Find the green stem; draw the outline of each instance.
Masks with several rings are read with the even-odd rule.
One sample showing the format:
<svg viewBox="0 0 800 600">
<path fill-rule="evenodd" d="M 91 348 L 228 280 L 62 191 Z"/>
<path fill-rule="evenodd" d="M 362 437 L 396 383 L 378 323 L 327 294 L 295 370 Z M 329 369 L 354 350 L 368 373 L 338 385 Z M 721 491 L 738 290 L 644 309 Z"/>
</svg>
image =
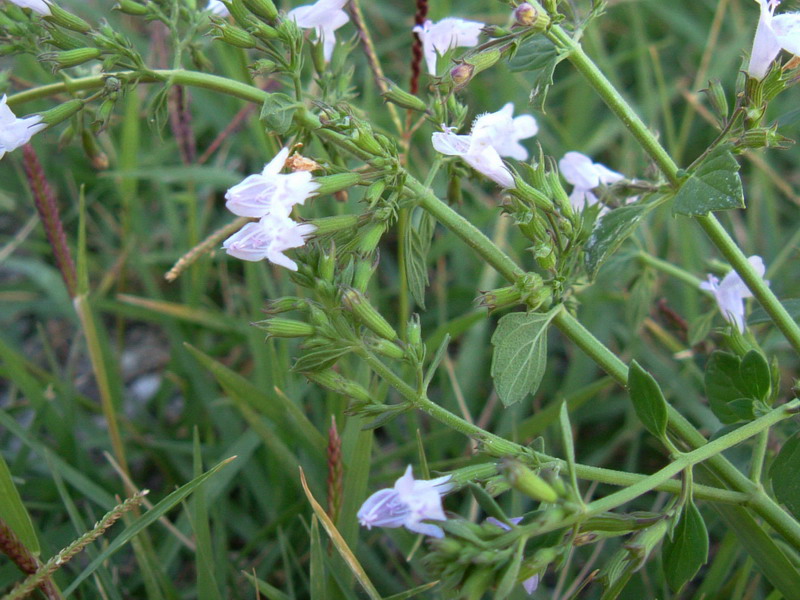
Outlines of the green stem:
<svg viewBox="0 0 800 600">
<path fill-rule="evenodd" d="M 761 479 L 769 436 L 769 431 L 767 430 L 762 432 L 757 436 L 755 445 L 752 453 L 750 469 L 750 479 L 757 485 L 761 486 Z"/>
<path fill-rule="evenodd" d="M 653 256 L 646 252 L 641 251 L 637 254 L 637 258 L 642 264 L 650 266 L 686 283 L 691 287 L 698 288 L 702 280 L 687 271 L 668 262 Z"/>
<path fill-rule="evenodd" d="M 531 524 L 528 531 L 524 526 L 518 529 L 519 535 L 535 533 L 539 535 L 548 531 L 563 528 L 584 520 L 588 517 L 610 511 L 629 502 L 654 489 L 687 468 L 717 456 L 723 451 L 736 445 L 768 429 L 777 423 L 795 415 L 800 405 L 800 400 L 795 399 L 763 416 L 697 449 L 674 458 L 673 462 L 657 472 L 624 489 L 592 502 L 586 506 L 585 511 L 574 514 L 559 522 L 542 526 L 537 523 Z"/>
<path fill-rule="evenodd" d="M 800 354 L 800 328 L 762 278 L 755 270 L 741 250 L 732 239 L 713 214 L 696 217 L 696 219 L 711 240 L 735 270 L 796 351 Z"/>
<path fill-rule="evenodd" d="M 368 351 L 362 351 L 360 354 L 374 371 L 392 386 L 410 403 L 447 427 L 481 443 L 485 451 L 496 456 L 512 456 L 523 459 L 534 457 L 538 464 L 546 463 L 556 465 L 560 470 L 568 467 L 567 461 L 542 453 L 535 453 L 528 448 L 486 431 L 454 414 L 430 400 L 425 394 L 420 394 L 380 360 Z M 631 473 L 590 466 L 575 463 L 575 473 L 579 478 L 618 486 L 627 487 L 639 483 L 649 477 L 636 473 Z M 739 505 L 747 504 L 751 497 L 747 494 L 699 484 L 694 486 L 695 498 Z M 678 480 L 669 481 L 665 480 L 652 489 L 663 491 L 677 495 L 681 493 L 682 487 Z M 470 467 L 470 478 L 490 476 L 496 474 L 496 465 L 492 463 L 485 465 L 485 472 L 472 472 L 476 467 Z"/>
<path fill-rule="evenodd" d="M 658 166 L 673 187 L 677 187 L 680 182 L 679 171 L 678 167 L 670 156 L 627 102 L 583 50 L 580 44 L 574 40 L 559 26 L 555 24 L 547 33 L 549 39 L 558 47 L 567 53 L 567 58 L 595 89 L 608 106 L 620 119 Z"/>
</svg>

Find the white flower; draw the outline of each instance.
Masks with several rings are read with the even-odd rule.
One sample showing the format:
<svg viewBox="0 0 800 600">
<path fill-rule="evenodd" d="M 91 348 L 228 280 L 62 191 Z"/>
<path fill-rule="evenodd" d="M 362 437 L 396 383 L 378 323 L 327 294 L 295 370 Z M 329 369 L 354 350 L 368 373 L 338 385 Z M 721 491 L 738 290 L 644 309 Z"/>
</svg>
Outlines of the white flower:
<svg viewBox="0 0 800 600">
<path fill-rule="evenodd" d="M 700 288 L 710 292 L 714 295 L 721 313 L 728 322 L 736 326 L 739 332 L 743 333 L 745 329 L 745 312 L 744 299 L 752 297 L 752 293 L 735 270 L 731 270 L 723 278 L 721 282 L 717 277 L 709 274 L 708 281 L 700 283 Z M 761 257 L 755 255 L 747 258 L 751 265 L 762 279 L 765 272 L 765 266 Z"/>
<path fill-rule="evenodd" d="M 292 20 L 301 28 L 314 28 L 318 38 L 323 44 L 323 52 L 326 63 L 331 59 L 335 45 L 335 30 L 346 24 L 350 20 L 347 14 L 343 9 L 348 0 L 319 0 L 315 4 L 298 7 L 288 12 L 287 17 Z"/>
<path fill-rule="evenodd" d="M 536 135 L 538 128 L 535 119 L 530 115 L 513 116 L 514 105 L 509 103 L 495 113 L 486 113 L 475 119 L 470 135 L 456 135 L 449 127 L 442 133 L 437 132 L 432 135 L 432 143 L 435 149 L 442 154 L 460 156 L 472 167 L 505 188 L 514 188 L 513 175 L 503 162 L 501 156 L 524 160 L 528 157 L 528 153 L 518 140 Z"/>
<path fill-rule="evenodd" d="M 522 583 L 525 590 L 528 595 L 532 595 L 538 587 L 540 577 L 538 573 L 523 581 Z M 506 531 L 511 531 L 511 527 L 499 520 L 493 517 L 490 517 L 485 520 Z M 517 525 L 522 519 L 522 517 L 516 517 L 508 519 L 513 525 Z"/>
<path fill-rule="evenodd" d="M 226 5 L 220 0 L 209 0 L 205 10 L 216 16 L 223 17 L 228 17 L 230 14 L 228 9 Z"/>
<path fill-rule="evenodd" d="M 796 55 L 800 55 L 800 13 L 786 13 L 774 17 L 774 12 L 781 0 L 756 0 L 760 6 L 760 16 L 754 39 L 747 73 L 752 77 L 759 80 L 763 78 L 782 49 Z"/>
<path fill-rule="evenodd" d="M 514 104 L 509 102 L 498 111 L 493 113 L 485 113 L 477 117 L 473 124 L 471 135 L 480 139 L 493 146 L 501 157 L 509 157 L 518 160 L 525 160 L 529 157 L 527 149 L 518 141 L 538 134 L 538 125 L 534 117 L 526 114 L 513 118 Z"/>
<path fill-rule="evenodd" d="M 505 188 L 511 188 L 515 186 L 513 176 L 502 160 L 496 149 L 490 145 L 485 144 L 471 135 L 458 135 L 451 132 L 449 128 L 445 128 L 445 132 L 441 133 L 437 132 L 432 134 L 432 144 L 437 151 L 447 155 L 460 156 L 473 168 Z"/>
<path fill-rule="evenodd" d="M 571 207 L 576 211 L 580 211 L 597 203 L 599 198 L 591 191 L 601 185 L 609 185 L 624 179 L 623 175 L 611 170 L 599 163 L 595 163 L 587 156 L 578 152 L 568 152 L 559 162 L 559 169 L 566 181 L 574 186 L 570 198 Z"/>
<path fill-rule="evenodd" d="M 298 268 L 296 263 L 283 254 L 285 250 L 301 247 L 305 244 L 306 238 L 317 228 L 312 224 L 298 224 L 287 216 L 270 214 L 263 217 L 257 222 L 248 223 L 239 231 L 223 242 L 223 247 L 229 255 L 243 260 L 252 261 L 267 259 L 271 262 L 294 271 Z"/>
<path fill-rule="evenodd" d="M 49 6 L 50 2 L 47 0 L 9 0 L 16 5 L 25 8 L 30 8 L 32 11 L 44 16 L 48 16 L 52 13 Z"/>
<path fill-rule="evenodd" d="M 423 51 L 426 61 L 429 74 L 436 75 L 437 54 L 444 55 L 448 50 L 458 47 L 473 47 L 477 45 L 480 32 L 485 24 L 478 22 L 449 17 L 435 23 L 427 19 L 421 26 L 417 25 L 413 27 L 413 32 L 417 33 L 423 45 Z"/>
<path fill-rule="evenodd" d="M 41 116 L 37 115 L 31 117 L 21 118 L 17 118 L 7 105 L 7 96 L 3 95 L 0 99 L 0 159 L 7 153 L 27 143 L 34 134 L 46 128 L 46 124 L 42 122 Z"/>
<path fill-rule="evenodd" d="M 411 531 L 425 535 L 440 538 L 444 535 L 442 529 L 437 525 L 421 522 L 425 520 L 446 520 L 441 501 L 441 496 L 452 488 L 449 475 L 430 480 L 414 480 L 412 472 L 412 468 L 409 464 L 403 476 L 396 481 L 394 487 L 381 490 L 373 494 L 364 502 L 357 515 L 361 525 L 370 529 L 374 526 L 393 528 L 404 526 Z"/>
<path fill-rule="evenodd" d="M 312 180 L 312 174 L 306 171 L 287 174 L 280 173 L 289 154 L 288 148 L 283 148 L 264 168 L 260 174 L 250 175 L 241 182 L 228 190 L 225 196 L 227 208 L 236 215 L 259 218 L 267 214 L 289 215 L 294 205 L 304 203 L 307 198 L 311 197 L 320 185 Z"/>
</svg>

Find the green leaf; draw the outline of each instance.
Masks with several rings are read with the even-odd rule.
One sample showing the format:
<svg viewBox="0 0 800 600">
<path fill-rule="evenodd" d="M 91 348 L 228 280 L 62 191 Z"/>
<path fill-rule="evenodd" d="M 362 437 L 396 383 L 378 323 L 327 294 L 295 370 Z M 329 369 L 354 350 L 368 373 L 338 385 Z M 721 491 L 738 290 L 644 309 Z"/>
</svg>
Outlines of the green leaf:
<svg viewBox="0 0 800 600">
<path fill-rule="evenodd" d="M 429 283 L 427 259 L 436 222 L 432 215 L 425 211 L 420 211 L 419 221 L 414 226 L 410 222 L 406 230 L 405 242 L 406 250 L 404 257 L 409 290 L 417 305 L 425 309 L 425 291 Z"/>
<path fill-rule="evenodd" d="M 526 72 L 530 74 L 527 78 L 532 87 L 530 94 L 530 102 L 534 109 L 543 111 L 547 93 L 553 82 L 553 76 L 556 66 L 564 57 L 544 35 L 535 35 L 522 42 L 509 62 L 509 67 L 512 72 Z"/>
<path fill-rule="evenodd" d="M 681 186 L 674 198 L 673 213 L 689 216 L 705 215 L 710 212 L 738 208 L 745 208 L 741 179 L 738 173 L 740 166 L 732 154 L 728 145 L 721 145 L 711 152 L 708 156 Z"/>
<path fill-rule="evenodd" d="M 756 350 L 749 350 L 741 360 L 740 369 L 740 378 L 750 397 L 761 400 L 765 400 L 770 393 L 771 383 L 771 375 L 769 365 L 766 359 L 761 353 Z"/>
<path fill-rule="evenodd" d="M 287 95 L 282 93 L 270 93 L 262 106 L 260 117 L 261 122 L 271 131 L 280 135 L 284 134 L 288 131 L 292 124 L 294 112 L 296 111 L 297 107 L 296 101 Z"/>
<path fill-rule="evenodd" d="M 547 329 L 552 319 L 561 308 L 557 307 L 547 313 L 510 313 L 501 318 L 491 339 L 494 349 L 491 367 L 491 372 L 499 397 L 506 407 L 523 399 L 530 393 L 535 393 L 542 379 L 546 364 Z"/>
<path fill-rule="evenodd" d="M 525 546 L 526 538 L 522 537 L 518 539 L 513 558 L 503 574 L 499 582 L 493 598 L 500 600 L 505 600 L 511 593 L 518 581 L 520 569 L 522 563 Z"/>
<path fill-rule="evenodd" d="M 743 394 L 739 380 L 740 374 L 739 370 L 740 360 L 737 356 L 726 352 L 714 351 L 707 361 L 704 378 L 707 399 L 714 414 L 725 424 L 733 423 L 739 420 L 737 416 L 728 406 L 728 402 L 741 398 Z"/>
<path fill-rule="evenodd" d="M 331 367 L 337 360 L 350 351 L 350 347 L 333 344 L 328 345 L 308 351 L 298 358 L 292 366 L 292 370 L 297 373 L 311 372 L 318 371 Z"/>
<path fill-rule="evenodd" d="M 310 554 L 310 600 L 328 600 L 329 596 L 325 568 L 324 551 L 319 530 L 319 521 L 315 515 L 312 519 L 310 539 L 311 543 Z"/>
<path fill-rule="evenodd" d="M 642 218 L 652 209 L 652 205 L 637 204 L 618 208 L 607 213 L 598 221 L 587 242 L 584 249 L 585 253 L 584 260 L 589 276 L 593 279 L 600 268 L 606 261 L 635 230 Z"/>
<path fill-rule="evenodd" d="M 40 546 L 29 515 L 24 505 L 17 489 L 12 479 L 11 473 L 1 453 L 0 456 L 0 517 L 11 529 L 28 551 L 35 555 L 40 554 Z"/>
<path fill-rule="evenodd" d="M 663 439 L 666 433 L 668 409 L 667 403 L 659 386 L 651 374 L 646 371 L 634 360 L 630 367 L 628 377 L 628 390 L 637 415 L 647 430 L 656 437 Z"/>
<path fill-rule="evenodd" d="M 723 423 L 731 423 L 741 420 L 750 420 L 754 418 L 755 402 L 761 403 L 767 402 L 771 388 L 771 371 L 766 358 L 756 350 L 751 350 L 741 359 L 733 354 L 717 351 L 711 355 L 706 366 L 705 377 L 706 393 L 712 410 Z"/>
<path fill-rule="evenodd" d="M 671 589 L 677 593 L 683 587 L 685 583 L 691 580 L 708 558 L 709 542 L 707 530 L 703 519 L 697 507 L 690 501 L 684 508 L 680 520 L 674 530 L 671 537 L 665 540 L 663 546 L 663 567 L 667 582 Z"/>
<path fill-rule="evenodd" d="M 779 502 L 783 503 L 796 518 L 800 518 L 800 478 L 798 474 L 800 470 L 800 434 L 799 432 L 785 442 L 770 468 L 769 475 L 774 493 Z"/>
</svg>

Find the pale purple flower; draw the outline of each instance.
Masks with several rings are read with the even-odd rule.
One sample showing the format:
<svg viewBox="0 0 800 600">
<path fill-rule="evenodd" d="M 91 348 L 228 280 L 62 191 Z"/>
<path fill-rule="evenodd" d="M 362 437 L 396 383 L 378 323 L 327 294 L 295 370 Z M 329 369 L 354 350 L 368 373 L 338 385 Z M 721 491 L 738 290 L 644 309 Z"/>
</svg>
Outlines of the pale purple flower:
<svg viewBox="0 0 800 600">
<path fill-rule="evenodd" d="M 599 201 L 596 195 L 591 191 L 602 185 L 610 185 L 624 179 L 623 175 L 611 170 L 599 163 L 595 163 L 587 156 L 581 153 L 572 151 L 567 153 L 559 162 L 559 170 L 567 182 L 573 185 L 573 189 L 570 195 L 570 204 L 575 211 L 581 211 L 586 207 L 594 205 Z"/>
<path fill-rule="evenodd" d="M 228 9 L 226 5 L 220 0 L 209 0 L 206 9 L 208 12 L 216 16 L 223 17 L 228 17 L 230 14 Z"/>
<path fill-rule="evenodd" d="M 291 10 L 287 14 L 287 18 L 294 21 L 301 28 L 314 28 L 318 39 L 323 43 L 323 54 L 326 62 L 330 61 L 335 45 L 335 30 L 346 24 L 350 20 L 347 14 L 343 9 L 348 0 L 318 0 L 315 4 L 301 6 Z"/>
<path fill-rule="evenodd" d="M 248 223 L 239 231 L 223 242 L 223 247 L 230 256 L 249 261 L 258 261 L 266 259 L 273 263 L 294 271 L 298 268 L 296 263 L 282 253 L 286 250 L 303 246 L 308 236 L 317 228 L 312 224 L 298 224 L 287 216 L 272 214 L 268 214 L 256 222 Z"/>
<path fill-rule="evenodd" d="M 498 111 L 493 113 L 485 113 L 477 117 L 473 124 L 471 135 L 480 139 L 493 146 L 501 157 L 509 157 L 518 160 L 525 160 L 529 157 L 527 149 L 519 143 L 519 140 L 531 137 L 538 133 L 538 124 L 533 116 L 525 114 L 513 118 L 514 104 L 509 102 Z"/>
<path fill-rule="evenodd" d="M 51 15 L 50 4 L 49 0 L 9 0 L 16 5 L 25 8 L 29 8 L 40 15 L 47 16 Z"/>
<path fill-rule="evenodd" d="M 756 79 L 762 79 L 767 73 L 771 65 L 782 49 L 796 55 L 800 55 L 800 13 L 785 13 L 774 17 L 774 11 L 780 4 L 780 0 L 756 0 L 760 6 L 760 16 L 754 39 L 747 71 L 748 75 Z"/>
<path fill-rule="evenodd" d="M 239 216 L 259 218 L 267 214 L 288 216 L 294 205 L 304 203 L 307 198 L 312 197 L 320 185 L 313 181 L 311 173 L 305 171 L 288 174 L 280 174 L 289 154 L 288 148 L 283 148 L 264 168 L 261 173 L 248 176 L 243 181 L 226 191 L 226 206 L 230 211 Z"/>
<path fill-rule="evenodd" d="M 22 146 L 28 142 L 34 134 L 46 128 L 47 126 L 39 115 L 23 118 L 17 118 L 7 104 L 7 96 L 3 95 L 0 99 L 0 159 L 8 152 Z"/>
<path fill-rule="evenodd" d="M 708 281 L 700 283 L 701 289 L 711 292 L 715 298 L 721 313 L 726 320 L 737 328 L 741 334 L 745 329 L 745 312 L 744 299 L 754 296 L 735 270 L 731 270 L 723 278 L 721 282 L 717 277 L 709 274 Z M 765 272 L 765 266 L 761 257 L 754 255 L 747 258 L 751 265 L 762 279 Z"/>
<path fill-rule="evenodd" d="M 502 160 L 502 155 L 524 161 L 529 153 L 518 141 L 536 135 L 538 128 L 535 119 L 530 115 L 513 116 L 514 105 L 509 103 L 495 113 L 485 113 L 475 119 L 470 135 L 456 135 L 451 128 L 445 127 L 443 131 L 432 134 L 432 143 L 435 149 L 441 153 L 448 155 L 460 156 L 472 167 L 505 188 L 515 187 L 513 176 Z"/>
<path fill-rule="evenodd" d="M 429 74 L 436 75 L 437 54 L 444 55 L 448 50 L 458 47 L 473 47 L 477 45 L 480 32 L 484 25 L 483 23 L 449 17 L 435 23 L 427 19 L 422 25 L 415 25 L 412 31 L 418 35 L 423 45 L 423 50 Z"/>
<path fill-rule="evenodd" d="M 393 488 L 383 489 L 371 495 L 363 504 L 357 514 L 360 524 L 370 529 L 374 526 L 393 528 L 405 527 L 411 531 L 425 535 L 440 538 L 444 535 L 442 529 L 436 525 L 422 522 L 426 520 L 446 521 L 442 505 L 441 496 L 452 488 L 449 475 L 429 480 L 414 480 L 412 472 L 412 468 L 409 464 L 404 474 L 395 483 Z"/>
<path fill-rule="evenodd" d="M 538 587 L 540 575 L 538 573 L 524 580 L 522 584 L 528 595 L 532 595 Z M 486 521 L 501 528 L 506 531 L 511 531 L 511 527 L 499 520 L 493 517 L 488 517 Z M 510 522 L 515 525 L 522 521 L 522 517 L 509 518 Z"/>
</svg>

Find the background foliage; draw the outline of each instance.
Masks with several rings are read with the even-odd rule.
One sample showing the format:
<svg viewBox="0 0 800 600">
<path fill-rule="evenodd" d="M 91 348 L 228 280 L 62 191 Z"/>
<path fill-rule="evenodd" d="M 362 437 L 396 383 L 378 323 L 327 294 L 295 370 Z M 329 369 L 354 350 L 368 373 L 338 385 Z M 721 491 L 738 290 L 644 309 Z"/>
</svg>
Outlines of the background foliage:
<svg viewBox="0 0 800 600">
<path fill-rule="evenodd" d="M 350 577 L 320 535 L 297 476 L 301 465 L 317 500 L 326 499 L 327 437 L 334 416 L 342 441 L 344 488 L 338 526 L 384 597 L 430 581 L 406 530 L 358 531 L 354 515 L 366 495 L 396 479 L 408 463 L 420 464 L 421 448 L 432 472 L 483 461 L 471 454 L 469 440 L 410 412 L 374 432 L 345 413 L 346 401 L 290 373 L 296 347 L 285 340 L 269 340 L 249 322 L 261 320 L 267 299 L 298 293 L 285 271 L 265 263 L 244 264 L 217 251 L 202 258 L 172 284 L 163 275 L 181 255 L 230 219 L 223 207 L 223 192 L 272 157 L 280 145 L 244 102 L 202 90 L 190 90 L 192 124 L 200 157 L 236 118 L 243 124 L 204 160 L 185 164 L 170 132 L 152 121 L 158 85 L 143 85 L 120 100 L 109 129 L 92 140 L 56 141 L 62 127 L 33 139 L 58 198 L 71 247 L 77 248 L 82 193 L 85 197 L 86 262 L 99 338 L 87 339 L 52 258 L 29 193 L 17 151 L 0 162 L 0 449 L 31 516 L 45 558 L 77 537 L 128 492 L 112 459 L 110 436 L 88 350 L 96 342 L 108 379 L 107 392 L 118 420 L 133 487 L 150 489 L 154 504 L 220 460 L 237 456 L 201 489 L 100 566 L 79 588 L 82 598 L 253 598 L 255 577 L 265 598 L 309 598 L 320 562 L 331 579 L 331 597 L 356 597 Z M 429 251 L 430 285 L 422 318 L 424 336 L 433 341 L 449 330 L 454 340 L 431 388 L 435 401 L 509 439 L 560 449 L 556 402 L 567 399 L 580 463 L 650 473 L 666 461 L 636 417 L 626 393 L 608 382 L 586 356 L 551 331 L 546 372 L 536 396 L 504 409 L 492 389 L 490 338 L 498 316 L 475 308 L 475 295 L 500 283 L 454 236 L 439 230 Z M 680 165 L 687 165 L 714 139 L 706 105 L 698 93 L 715 76 L 731 91 L 754 30 L 758 6 L 749 0 L 633 0 L 610 3 L 607 14 L 585 32 L 584 47 L 639 111 Z M 715 340 L 691 345 L 713 307 L 698 289 L 654 270 L 640 259 L 640 250 L 673 262 L 702 278 L 716 259 L 701 231 L 660 207 L 580 297 L 579 320 L 627 361 L 634 357 L 659 380 L 671 403 L 709 435 L 720 427 L 702 398 L 702 368 Z M 763 255 L 772 287 L 780 298 L 800 296 L 800 285 L 792 272 L 800 230 L 797 217 L 799 154 L 791 151 L 745 154 L 742 171 L 749 210 L 726 212 L 721 218 L 747 254 Z M 576 149 L 631 177 L 648 173 L 649 162 L 620 124 L 567 63 L 557 67 L 536 139 L 552 157 Z M 765 598 L 770 590 L 723 524 L 700 503 L 711 533 L 711 557 L 702 586 L 690 587 L 679 597 Z M 363 2 L 363 8 L 387 76 L 407 82 L 413 2 Z M 478 76 L 461 95 L 475 113 L 496 110 L 509 100 L 523 113 L 533 76 L 502 64 Z M 528 266 L 533 263 L 484 185 L 464 178 L 461 212 Z M 102 13 L 155 64 L 166 59 L 152 25 L 109 11 L 111 1 L 61 2 L 89 20 Z M 353 93 L 378 130 L 392 126 L 358 45 L 336 56 L 355 67 Z M 570 585 L 620 542 L 581 547 L 561 574 L 548 576 L 534 597 L 568 597 Z M 369 296 L 385 315 L 393 314 L 399 290 L 396 239 L 390 232 L 381 247 L 381 268 Z M 0 92 L 50 81 L 54 76 L 32 57 L 0 59 Z M 197 42 L 219 75 L 250 82 L 245 52 L 217 43 L 203 32 Z M 505 26 L 508 10 L 502 3 L 431 1 L 432 19 L 453 15 Z M 621 598 L 672 598 L 657 561 L 636 574 Z M 796 92 L 783 95 L 769 107 L 785 136 L 797 136 Z M 119 532 L 115 530 L 59 572 L 56 580 L 64 590 Z M 798 366 L 777 332 L 762 341 L 766 352 L 780 355 L 786 398 Z M 423 179 L 433 154 L 426 125 L 412 139 L 410 170 Z M 359 212 L 357 191 L 337 202 L 312 203 L 306 217 Z M 471 496 L 457 493 L 446 500 L 446 509 L 467 517 L 479 515 Z M 518 494 L 499 497 L 509 515 L 530 509 Z M 14 565 L 0 561 L 0 591 L 20 578 Z M 634 510 L 663 507 L 665 495 L 637 500 Z M 349 376 L 367 384 L 365 369 L 352 361 Z M 734 463 L 747 459 L 747 444 L 728 453 Z M 440 198 L 447 195 L 447 179 L 439 177 L 433 185 Z M 590 584 L 581 597 L 600 598 L 600 586 Z M 25 112 L 47 109 L 50 101 L 39 101 Z"/>
</svg>

